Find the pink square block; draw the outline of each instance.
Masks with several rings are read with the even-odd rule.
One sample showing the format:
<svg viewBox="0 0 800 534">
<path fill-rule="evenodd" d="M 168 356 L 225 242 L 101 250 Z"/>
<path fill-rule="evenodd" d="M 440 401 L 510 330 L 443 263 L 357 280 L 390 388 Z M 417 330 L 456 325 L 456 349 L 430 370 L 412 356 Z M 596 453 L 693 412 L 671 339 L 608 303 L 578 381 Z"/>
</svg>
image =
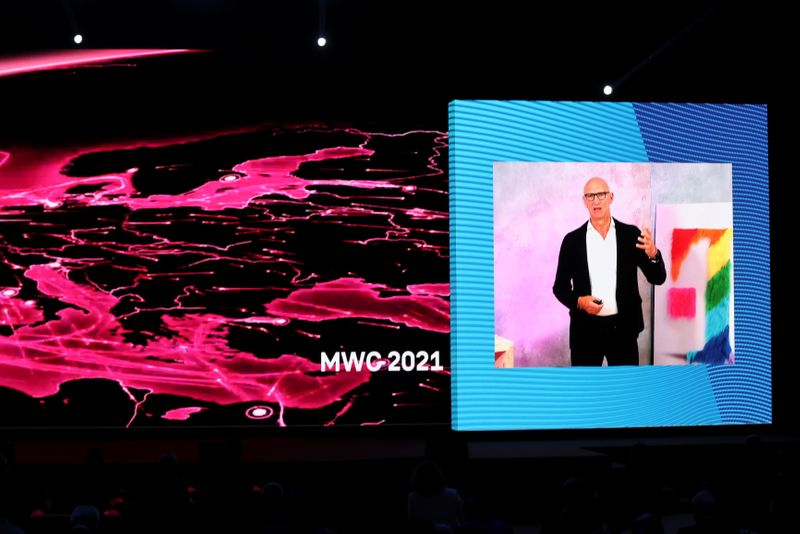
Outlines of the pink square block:
<svg viewBox="0 0 800 534">
<path fill-rule="evenodd" d="M 671 318 L 694 318 L 696 313 L 696 288 L 669 288 L 667 296 L 668 314 Z"/>
</svg>

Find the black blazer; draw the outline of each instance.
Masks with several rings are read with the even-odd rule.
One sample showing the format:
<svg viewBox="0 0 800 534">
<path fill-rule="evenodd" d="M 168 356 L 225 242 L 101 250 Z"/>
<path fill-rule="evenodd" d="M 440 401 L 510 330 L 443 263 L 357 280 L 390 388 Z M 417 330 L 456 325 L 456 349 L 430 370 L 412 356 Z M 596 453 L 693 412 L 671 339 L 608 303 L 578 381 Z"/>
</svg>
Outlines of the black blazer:
<svg viewBox="0 0 800 534">
<path fill-rule="evenodd" d="M 617 249 L 617 266 L 616 295 L 620 328 L 625 330 L 635 337 L 644 329 L 641 297 L 638 290 L 637 267 L 642 271 L 649 282 L 656 285 L 663 284 L 666 279 L 666 270 L 660 251 L 657 255 L 655 261 L 651 261 L 643 250 L 636 248 L 641 232 L 637 227 L 622 223 L 614 219 L 616 231 Z M 570 349 L 589 347 L 593 341 L 584 333 L 589 314 L 577 308 L 578 297 L 592 294 L 588 266 L 586 244 L 587 221 L 582 226 L 566 235 L 561 245 L 553 291 L 557 299 L 569 309 L 570 317 Z"/>
</svg>

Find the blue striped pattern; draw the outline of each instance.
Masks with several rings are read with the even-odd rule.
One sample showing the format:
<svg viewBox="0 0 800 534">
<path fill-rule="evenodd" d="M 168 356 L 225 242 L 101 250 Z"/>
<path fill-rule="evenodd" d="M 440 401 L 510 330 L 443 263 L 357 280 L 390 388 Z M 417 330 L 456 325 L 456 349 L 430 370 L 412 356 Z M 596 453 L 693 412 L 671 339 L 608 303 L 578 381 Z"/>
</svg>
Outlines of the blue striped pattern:
<svg viewBox="0 0 800 534">
<path fill-rule="evenodd" d="M 537 368 L 503 369 L 469 369 L 478 365 L 474 363 L 461 372 L 467 376 L 457 379 L 460 395 L 457 401 L 458 417 L 453 426 L 459 430 L 606 428 L 641 426 L 679 426 L 716 424 L 720 422 L 719 414 L 709 387 L 705 366 L 620 368 Z M 492 360 L 490 354 L 482 357 L 488 361 Z"/>
<path fill-rule="evenodd" d="M 734 324 L 735 365 L 709 367 L 710 379 L 723 423 L 770 423 L 772 418 L 771 401 L 771 355 L 770 275 L 767 110 L 766 105 L 682 104 L 634 104 L 649 161 L 657 162 L 731 162 L 733 171 L 734 261 Z"/>
<path fill-rule="evenodd" d="M 538 429 L 719 424 L 721 420 L 705 366 L 687 367 L 587 369 L 544 368 L 495 369 L 493 365 L 494 318 L 492 164 L 497 161 L 547 161 L 570 162 L 597 161 L 648 161 L 633 104 L 609 103 L 457 101 L 450 104 L 450 189 L 452 354 L 453 358 L 453 427 L 457 430 Z"/>
</svg>

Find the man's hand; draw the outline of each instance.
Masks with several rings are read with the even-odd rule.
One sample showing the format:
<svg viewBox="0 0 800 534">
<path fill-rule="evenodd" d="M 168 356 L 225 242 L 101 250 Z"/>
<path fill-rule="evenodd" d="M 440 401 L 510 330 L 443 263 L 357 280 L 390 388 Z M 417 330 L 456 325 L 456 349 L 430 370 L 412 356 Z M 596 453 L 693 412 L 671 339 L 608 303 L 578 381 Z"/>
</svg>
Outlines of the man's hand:
<svg viewBox="0 0 800 534">
<path fill-rule="evenodd" d="M 582 310 L 591 315 L 596 315 L 599 313 L 603 306 L 602 300 L 598 299 L 598 298 L 591 295 L 588 295 L 579 297 L 577 303 L 577 307 Z"/>
<path fill-rule="evenodd" d="M 658 251 L 653 239 L 651 230 L 645 225 L 643 229 L 642 233 L 638 239 L 638 243 L 636 247 L 645 251 L 645 252 L 650 259 L 654 259 L 656 256 Z"/>
</svg>

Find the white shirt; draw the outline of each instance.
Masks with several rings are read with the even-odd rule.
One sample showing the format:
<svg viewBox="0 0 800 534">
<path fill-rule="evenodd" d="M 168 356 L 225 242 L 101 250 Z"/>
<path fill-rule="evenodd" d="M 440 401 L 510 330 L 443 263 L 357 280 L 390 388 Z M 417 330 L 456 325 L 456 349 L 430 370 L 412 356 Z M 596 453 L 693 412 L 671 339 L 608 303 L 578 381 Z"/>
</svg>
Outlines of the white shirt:
<svg viewBox="0 0 800 534">
<path fill-rule="evenodd" d="M 603 316 L 616 315 L 618 311 L 616 296 L 617 264 L 617 245 L 615 225 L 612 217 L 609 230 L 605 238 L 594 228 L 590 220 L 587 226 L 586 243 L 588 266 L 592 295 L 603 300 L 603 306 L 598 315 Z"/>
</svg>

